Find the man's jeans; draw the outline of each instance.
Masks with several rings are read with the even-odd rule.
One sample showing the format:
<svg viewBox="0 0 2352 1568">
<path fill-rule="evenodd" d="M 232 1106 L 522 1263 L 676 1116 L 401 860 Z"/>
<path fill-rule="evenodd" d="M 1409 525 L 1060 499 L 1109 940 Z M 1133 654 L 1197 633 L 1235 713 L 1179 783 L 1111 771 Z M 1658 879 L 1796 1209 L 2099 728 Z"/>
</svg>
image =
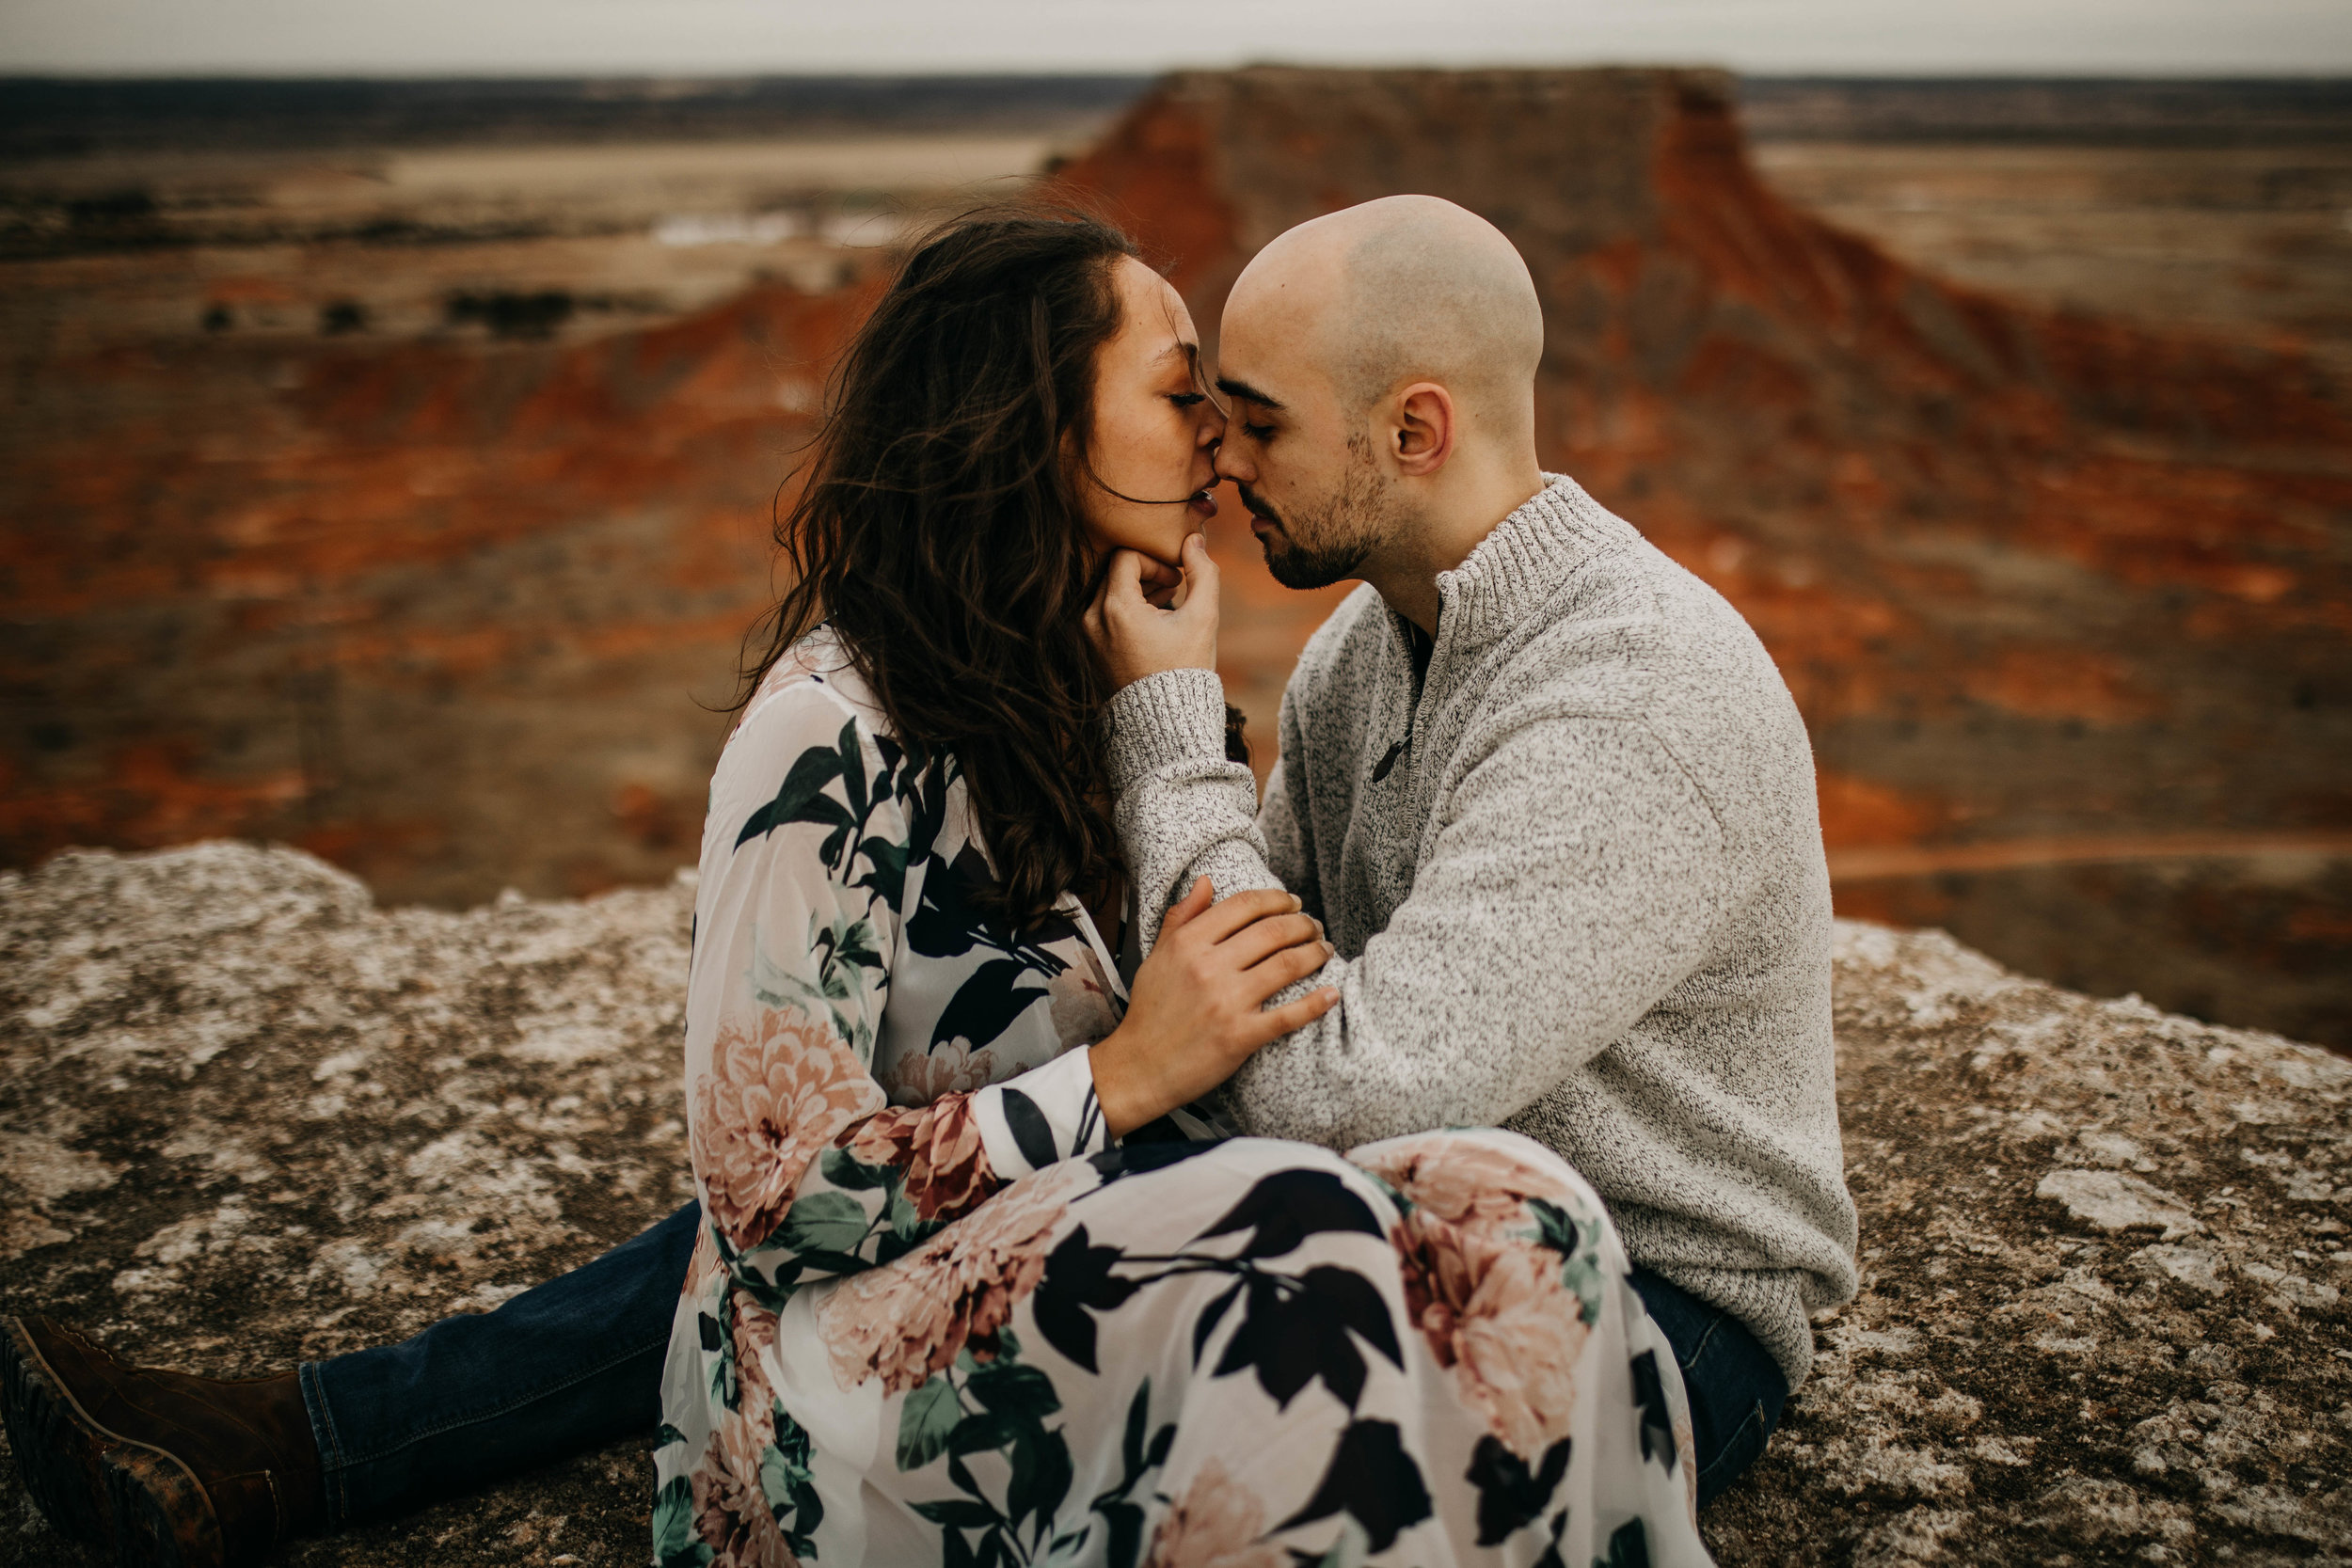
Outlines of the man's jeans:
<svg viewBox="0 0 2352 1568">
<path fill-rule="evenodd" d="M 671 1324 L 699 1227 L 699 1208 L 691 1202 L 651 1228 L 582 1267 L 524 1292 L 490 1313 L 452 1316 L 405 1342 L 300 1367 L 301 1386 L 320 1450 L 330 1528 L 475 1490 L 486 1481 L 636 1433 L 650 1433 L 660 1419 L 660 1386 Z M 1676 1352 L 1690 1396 L 1702 1506 L 1753 1463 L 1779 1418 L 1787 1386 L 1778 1367 L 1743 1325 L 1645 1269 L 1632 1281 Z"/>
<path fill-rule="evenodd" d="M 1740 1320 L 1692 1295 L 1645 1268 L 1635 1268 L 1630 1281 L 1674 1350 L 1684 1379 L 1692 1418 L 1693 1447 L 1698 1471 L 1697 1503 L 1704 1508 L 1755 1462 L 1779 1421 L 1788 1388 L 1778 1364 Z"/>
</svg>

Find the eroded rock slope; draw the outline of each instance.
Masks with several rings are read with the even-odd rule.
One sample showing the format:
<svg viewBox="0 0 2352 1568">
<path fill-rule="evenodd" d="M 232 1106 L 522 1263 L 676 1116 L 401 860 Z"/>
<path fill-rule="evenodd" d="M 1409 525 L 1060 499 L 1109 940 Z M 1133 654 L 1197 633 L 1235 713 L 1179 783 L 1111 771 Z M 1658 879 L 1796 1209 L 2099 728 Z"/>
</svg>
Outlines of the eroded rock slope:
<svg viewBox="0 0 2352 1568">
<path fill-rule="evenodd" d="M 1838 1025 L 1850 1169 L 1864 1217 L 1865 1294 L 1821 1326 L 1821 1361 L 1766 1462 L 1707 1521 L 1724 1563 L 2352 1561 L 2352 1066 L 2303 1046 L 2071 994 L 2012 975 L 1942 936 L 1849 924 L 1839 930 Z M 215 844 L 138 857 L 77 851 L 0 884 L 0 1309 L 62 1313 L 140 1356 L 227 1375 L 400 1336 L 452 1309 L 483 1308 L 631 1233 L 688 1194 L 675 1057 L 690 898 L 682 886 L 563 904 L 507 899 L 466 913 L 377 909 L 358 881 L 302 853 Z M 294 1564 L 628 1564 L 643 1560 L 644 1462 L 627 1444 L 464 1502 L 289 1554 Z M 0 1564 L 72 1561 L 17 1488 L 10 1465 L 0 1507 Z"/>
</svg>

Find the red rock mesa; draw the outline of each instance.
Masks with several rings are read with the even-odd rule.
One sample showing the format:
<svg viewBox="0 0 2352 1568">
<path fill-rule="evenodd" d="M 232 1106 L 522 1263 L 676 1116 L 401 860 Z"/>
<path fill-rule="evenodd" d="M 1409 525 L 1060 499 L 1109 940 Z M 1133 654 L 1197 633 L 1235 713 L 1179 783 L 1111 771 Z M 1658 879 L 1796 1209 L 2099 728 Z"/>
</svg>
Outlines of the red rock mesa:
<svg viewBox="0 0 2352 1568">
<path fill-rule="evenodd" d="M 2352 771 L 2351 394 L 2308 361 L 2083 318 L 2036 313 L 1925 277 L 1773 197 L 1748 166 L 1724 77 L 1672 71 L 1350 73 L 1268 70 L 1173 78 L 1059 178 L 1128 219 L 1166 258 L 1205 331 L 1248 256 L 1288 225 L 1384 193 L 1426 192 L 1462 202 L 1504 229 L 1532 264 L 1550 333 L 1538 402 L 1546 464 L 1570 472 L 1742 610 L 1772 649 L 1811 724 L 1840 912 L 1956 927 L 1966 939 L 2038 972 L 2352 1044 Z M 1228 689 L 1255 715 L 1270 714 L 1293 650 L 1333 598 L 1288 594 L 1243 561 L 1255 546 L 1238 527 L 1219 532 L 1238 626 L 1226 641 Z"/>
<path fill-rule="evenodd" d="M 2352 1043 L 2352 396 L 2304 358 L 2017 308 L 1922 276 L 1773 197 L 1745 161 L 1725 78 L 1695 72 L 1316 72 L 1267 70 L 1171 77 L 1057 179 L 1132 224 L 1169 266 L 1205 329 L 1246 257 L 1289 223 L 1383 193 L 1429 191 L 1486 214 L 1519 244 L 1543 293 L 1551 341 L 1538 395 L 1546 453 L 1736 602 L 1772 647 L 1812 726 L 1841 911 L 1952 927 L 1967 941 L 2053 979 Z M 470 901 L 506 885 L 567 893 L 655 877 L 693 857 L 704 778 L 723 725 L 692 701 L 724 696 L 739 635 L 767 600 L 767 515 L 825 366 L 870 297 L 871 282 L 817 295 L 769 285 L 690 319 L 587 342 L 496 347 L 345 337 L 42 350 L 1 439 L 8 739 L 0 852 L 23 865 L 69 842 L 146 846 L 221 833 L 292 840 L 352 866 L 389 897 Z M 1264 729 L 1296 647 L 1338 594 L 1291 595 L 1267 579 L 1230 507 L 1214 536 L 1228 567 L 1228 688 Z"/>
</svg>

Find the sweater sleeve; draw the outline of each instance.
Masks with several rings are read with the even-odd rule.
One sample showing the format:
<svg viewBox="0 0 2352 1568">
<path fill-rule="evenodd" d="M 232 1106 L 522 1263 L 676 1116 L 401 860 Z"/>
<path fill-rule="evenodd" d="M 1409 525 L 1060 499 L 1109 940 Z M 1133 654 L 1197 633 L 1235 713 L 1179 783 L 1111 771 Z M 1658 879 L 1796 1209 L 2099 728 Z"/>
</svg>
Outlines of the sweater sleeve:
<svg viewBox="0 0 2352 1568">
<path fill-rule="evenodd" d="M 744 722 L 714 776 L 689 985 L 686 1052 L 691 1154 L 707 1223 L 737 1279 L 777 1304 L 801 1283 L 887 1263 L 1028 1170 L 1105 1146 L 1085 1046 L 1001 1083 L 913 1107 L 891 1107 L 871 1069 L 876 1034 L 903 942 L 905 911 L 924 847 L 913 846 L 904 793 L 916 787 L 905 756 L 818 688 L 773 697 Z"/>
<path fill-rule="evenodd" d="M 1265 868 L 1277 882 L 1300 897 L 1304 911 L 1321 920 L 1326 914 L 1312 834 L 1312 815 L 1308 808 L 1305 788 L 1306 771 L 1298 761 L 1303 755 L 1303 739 L 1294 693 L 1286 689 L 1280 710 L 1279 752 L 1268 778 L 1263 802 L 1258 806 L 1257 823 L 1266 848 Z"/>
<path fill-rule="evenodd" d="M 1444 1125 L 1492 1125 L 1508 1117 L 1616 1039 L 1698 964 L 1719 913 L 1726 861 L 1715 815 L 1661 740 L 1640 721 L 1524 711 L 1463 749 L 1436 808 L 1440 827 L 1407 897 L 1359 954 L 1335 958 L 1300 988 L 1337 986 L 1342 1005 L 1257 1053 L 1226 1085 L 1223 1102 L 1248 1132 L 1340 1148 Z M 1130 685 L 1113 701 L 1114 757 L 1121 831 L 1143 907 L 1159 910 L 1200 873 L 1212 876 L 1220 898 L 1247 887 L 1279 885 L 1244 773 L 1236 779 L 1195 734 L 1213 708 L 1214 674 L 1179 671 Z M 1591 810 L 1563 811 L 1563 780 Z M 1289 799 L 1266 812 L 1296 814 Z"/>
</svg>

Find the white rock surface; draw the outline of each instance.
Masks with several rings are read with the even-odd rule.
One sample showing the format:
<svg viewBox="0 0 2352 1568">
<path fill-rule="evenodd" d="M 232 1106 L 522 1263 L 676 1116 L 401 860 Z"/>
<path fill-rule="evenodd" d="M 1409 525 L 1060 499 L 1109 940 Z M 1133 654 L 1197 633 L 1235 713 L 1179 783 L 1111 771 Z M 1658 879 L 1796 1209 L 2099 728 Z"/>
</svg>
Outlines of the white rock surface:
<svg viewBox="0 0 2352 1568">
<path fill-rule="evenodd" d="M 1820 1325 L 1820 1362 L 1763 1464 L 1706 1518 L 1725 1564 L 2352 1562 L 2352 1065 L 2308 1047 L 2067 993 L 2014 975 L 1941 935 L 1849 924 L 1839 927 L 1837 1028 L 1850 1173 L 1863 1214 L 1864 1294 Z M 358 882 L 299 852 L 215 844 L 144 856 L 72 852 L 30 875 L 0 875 L 0 1311 L 48 1310 L 96 1329 L 136 1355 L 226 1376 L 401 1336 L 450 1310 L 479 1310 L 637 1230 L 690 1194 L 675 1071 L 691 896 L 683 885 L 560 904 L 508 898 L 474 911 L 378 911 Z M 634 1564 L 644 1560 L 646 1469 L 626 1445 L 411 1519 L 294 1549 L 291 1564 Z M 0 1502 L 0 1564 L 72 1561 L 13 1484 Z"/>
</svg>

